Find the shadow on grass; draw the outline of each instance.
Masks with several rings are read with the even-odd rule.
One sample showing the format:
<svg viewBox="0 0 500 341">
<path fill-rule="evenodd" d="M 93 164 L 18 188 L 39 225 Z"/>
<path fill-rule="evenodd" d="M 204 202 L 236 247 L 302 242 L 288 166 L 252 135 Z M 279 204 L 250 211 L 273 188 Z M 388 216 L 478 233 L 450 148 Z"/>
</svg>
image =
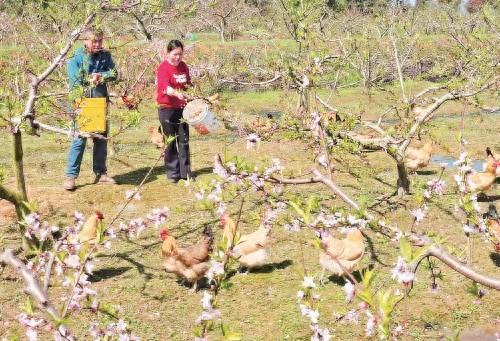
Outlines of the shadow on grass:
<svg viewBox="0 0 500 341">
<path fill-rule="evenodd" d="M 433 170 L 426 170 L 424 171 L 420 170 L 415 172 L 417 173 L 415 174 L 422 175 L 433 175 L 437 174 L 437 171 Z"/>
<path fill-rule="evenodd" d="M 330 275 L 328 278 L 330 282 L 331 282 L 340 286 L 344 286 L 346 282 L 346 278 L 348 277 L 344 277 L 337 275 Z M 362 282 L 362 276 L 360 271 L 358 270 L 356 271 L 351 273 L 354 278 L 355 278 L 357 282 Z M 374 267 L 371 265 L 370 264 L 367 268 L 371 270 Z"/>
<path fill-rule="evenodd" d="M 206 167 L 198 169 L 192 171 L 192 175 L 195 177 L 205 174 L 209 174 L 213 173 L 213 167 Z"/>
<path fill-rule="evenodd" d="M 499 253 L 491 252 L 490 254 L 490 258 L 497 267 L 500 267 L 500 255 Z"/>
<path fill-rule="evenodd" d="M 494 202 L 500 200 L 500 195 L 493 195 L 489 196 L 483 193 L 480 193 L 477 198 L 477 201 L 480 202 Z"/>
<path fill-rule="evenodd" d="M 276 270 L 282 270 L 287 268 L 288 267 L 293 264 L 293 261 L 289 259 L 280 262 L 267 264 L 263 266 L 258 268 L 250 269 L 249 273 L 270 273 Z"/>
<path fill-rule="evenodd" d="M 93 282 L 100 282 L 98 281 L 109 279 L 114 277 L 119 276 L 124 273 L 133 268 L 131 267 L 120 267 L 116 268 L 111 267 L 107 268 L 106 268 L 95 271 L 90 277 L 90 281 Z"/>
<path fill-rule="evenodd" d="M 138 185 L 142 179 L 146 176 L 150 169 L 150 167 L 143 167 L 126 173 L 120 174 L 114 176 L 115 181 L 119 184 Z M 146 179 L 145 184 L 156 180 L 158 176 L 163 175 L 164 173 L 164 166 L 158 166 L 153 168 L 151 175 Z"/>
<path fill-rule="evenodd" d="M 240 274 L 246 272 L 248 269 L 248 274 L 269 273 L 270 273 L 276 270 L 280 270 L 285 269 L 294 263 L 293 262 L 293 261 L 289 259 L 280 262 L 267 264 L 260 267 L 251 269 L 241 268 L 238 270 L 230 270 L 227 274 L 227 279 L 229 279 L 240 273 Z"/>
<path fill-rule="evenodd" d="M 370 253 L 370 259 L 372 262 L 376 262 L 386 267 L 390 266 L 390 265 L 383 263 L 378 256 L 377 252 L 376 252 L 374 244 L 372 240 L 367 234 L 362 232 L 362 234 L 365 239 L 367 243 L 368 249 Z"/>
</svg>

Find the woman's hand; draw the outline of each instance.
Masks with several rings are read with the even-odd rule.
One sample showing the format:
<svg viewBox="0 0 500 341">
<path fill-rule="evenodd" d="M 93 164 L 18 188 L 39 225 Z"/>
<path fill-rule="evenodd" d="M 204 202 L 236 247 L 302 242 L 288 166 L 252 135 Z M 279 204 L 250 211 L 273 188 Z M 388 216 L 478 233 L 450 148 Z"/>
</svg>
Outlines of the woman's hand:
<svg viewBox="0 0 500 341">
<path fill-rule="evenodd" d="M 189 97 L 185 94 L 172 88 L 173 87 L 168 86 L 165 92 L 166 94 L 166 95 L 175 97 L 179 99 L 179 100 L 186 101 L 188 98 Z"/>
<path fill-rule="evenodd" d="M 187 95 L 184 94 L 180 92 L 176 92 L 175 97 L 176 97 L 180 100 L 185 101 L 188 99 Z"/>
<path fill-rule="evenodd" d="M 91 79 L 90 81 L 92 86 L 98 85 L 102 78 L 102 75 L 99 73 L 92 73 L 91 75 Z"/>
</svg>

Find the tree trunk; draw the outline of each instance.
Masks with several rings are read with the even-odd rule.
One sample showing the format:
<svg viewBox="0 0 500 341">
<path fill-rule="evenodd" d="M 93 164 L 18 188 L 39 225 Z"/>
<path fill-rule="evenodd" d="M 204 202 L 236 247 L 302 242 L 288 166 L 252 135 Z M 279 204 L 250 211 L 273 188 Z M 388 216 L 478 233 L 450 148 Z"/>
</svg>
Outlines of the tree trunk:
<svg viewBox="0 0 500 341">
<path fill-rule="evenodd" d="M 15 206 L 17 220 L 21 220 L 23 216 L 23 211 L 25 207 L 22 200 L 18 194 L 6 188 L 2 185 L 0 183 L 0 199 L 3 199 L 8 201 Z"/>
<path fill-rule="evenodd" d="M 403 196 L 401 195 L 408 194 L 410 191 L 410 182 L 407 170 L 403 160 L 397 160 L 397 168 L 398 172 L 397 189 L 398 195 Z"/>
<path fill-rule="evenodd" d="M 225 19 L 221 19 L 220 26 L 219 24 L 219 29 L 220 37 L 222 42 L 226 42 L 225 32 L 226 30 L 226 24 L 224 20 Z"/>
<path fill-rule="evenodd" d="M 14 166 L 13 164 L 17 183 L 17 187 L 18 195 L 22 201 L 28 201 L 24 174 L 23 159 L 23 154 L 22 137 L 21 130 L 18 129 L 13 135 L 13 142 L 14 160 L 13 158 Z"/>
</svg>

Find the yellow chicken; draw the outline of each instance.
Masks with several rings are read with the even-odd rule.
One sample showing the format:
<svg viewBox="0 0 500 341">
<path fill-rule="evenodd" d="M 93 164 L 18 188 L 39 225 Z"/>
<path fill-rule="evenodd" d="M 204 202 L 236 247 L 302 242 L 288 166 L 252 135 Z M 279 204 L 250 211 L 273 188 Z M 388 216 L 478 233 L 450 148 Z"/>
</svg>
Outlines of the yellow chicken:
<svg viewBox="0 0 500 341">
<path fill-rule="evenodd" d="M 406 166 L 412 173 L 419 169 L 427 167 L 430 161 L 432 152 L 433 145 L 433 141 L 427 141 L 422 147 L 418 148 L 408 147 L 406 150 Z"/>
<path fill-rule="evenodd" d="M 81 230 L 78 235 L 78 240 L 80 243 L 84 243 L 88 242 L 90 244 L 95 244 L 96 239 L 97 235 L 97 230 L 100 224 L 104 218 L 102 212 L 96 211 L 84 224 Z"/>
<path fill-rule="evenodd" d="M 161 131 L 160 133 L 156 127 L 149 127 L 148 131 L 149 133 L 151 142 L 159 148 L 163 149 L 165 146 L 163 133 L 162 135 Z"/>
<path fill-rule="evenodd" d="M 259 267 L 265 265 L 269 257 L 268 249 L 271 243 L 269 233 L 270 235 L 270 229 L 264 226 L 260 226 L 258 230 L 250 234 L 241 236 L 236 244 L 233 248 L 230 254 L 232 257 L 236 258 L 242 267 L 249 269 Z"/>
<path fill-rule="evenodd" d="M 354 228 L 347 233 L 347 237 L 341 240 L 337 239 L 330 235 L 323 240 L 322 244 L 324 251 L 320 255 L 320 266 L 334 274 L 342 276 L 347 273 L 351 273 L 356 265 L 363 257 L 365 248 L 362 233 L 356 228 Z"/>
<path fill-rule="evenodd" d="M 466 175 L 467 184 L 471 192 L 484 192 L 492 188 L 495 182 L 497 170 L 500 166 L 500 161 L 495 161 L 491 162 L 487 162 L 484 172 L 471 172 Z"/>
<path fill-rule="evenodd" d="M 236 224 L 228 215 L 225 214 L 220 217 L 221 226 L 223 227 L 223 236 L 228 242 L 229 255 L 234 258 L 237 259 L 241 266 L 250 269 L 264 265 L 269 257 L 268 248 L 270 244 L 270 229 L 262 226 L 256 231 L 250 234 L 242 235 L 238 232 Z"/>
</svg>

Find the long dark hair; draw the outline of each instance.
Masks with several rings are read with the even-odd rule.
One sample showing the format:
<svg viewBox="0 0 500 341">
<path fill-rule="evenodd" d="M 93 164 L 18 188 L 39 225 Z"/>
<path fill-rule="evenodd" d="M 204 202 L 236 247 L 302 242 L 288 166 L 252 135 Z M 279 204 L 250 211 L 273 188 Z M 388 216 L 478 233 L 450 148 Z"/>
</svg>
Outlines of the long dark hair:
<svg viewBox="0 0 500 341">
<path fill-rule="evenodd" d="M 174 39 L 170 41 L 167 46 L 167 52 L 171 52 L 173 50 L 177 48 L 181 48 L 183 50 L 184 48 L 182 42 L 178 40 Z"/>
</svg>

